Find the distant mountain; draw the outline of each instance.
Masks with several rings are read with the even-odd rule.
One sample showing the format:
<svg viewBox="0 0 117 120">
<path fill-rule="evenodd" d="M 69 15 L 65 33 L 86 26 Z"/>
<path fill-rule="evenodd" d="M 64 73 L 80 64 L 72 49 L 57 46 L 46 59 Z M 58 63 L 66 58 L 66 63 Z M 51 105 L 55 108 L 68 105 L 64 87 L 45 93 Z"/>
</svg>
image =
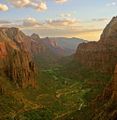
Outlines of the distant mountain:
<svg viewBox="0 0 117 120">
<path fill-rule="evenodd" d="M 43 66 L 47 67 L 48 66 L 55 65 L 57 63 L 58 59 L 62 57 L 63 51 L 63 49 L 62 49 L 56 45 L 56 42 L 52 41 L 51 42 L 49 38 L 41 38 L 36 34 L 35 33 L 31 35 L 31 39 L 35 42 L 35 44 L 32 48 L 33 55 L 36 63 L 40 65 L 38 66 Z"/>
<path fill-rule="evenodd" d="M 86 43 L 89 41 L 78 38 L 73 37 L 73 38 L 59 37 L 57 37 L 53 38 L 55 37 L 51 38 L 52 37 L 48 38 L 52 41 L 55 41 L 58 46 L 64 49 L 65 53 L 64 56 L 68 56 L 73 54 L 73 52 L 74 54 L 76 50 L 78 45 L 81 43 Z"/>
<path fill-rule="evenodd" d="M 34 34 L 31 35 L 32 40 L 36 42 L 35 43 L 34 49 L 33 47 L 32 51 L 36 50 L 36 49 L 37 48 L 38 49 L 40 49 L 36 51 L 38 52 L 34 52 L 35 60 L 37 60 L 38 64 L 39 62 L 41 66 L 46 66 L 50 65 L 49 66 L 53 64 L 54 65 L 63 57 L 72 55 L 76 49 L 76 46 L 80 43 L 85 42 L 87 41 L 79 39 L 73 38 L 50 38 L 48 37 L 44 38 L 40 38 L 39 35 L 38 35 L 34 33 Z M 36 45 L 37 47 L 35 48 Z"/>
</svg>

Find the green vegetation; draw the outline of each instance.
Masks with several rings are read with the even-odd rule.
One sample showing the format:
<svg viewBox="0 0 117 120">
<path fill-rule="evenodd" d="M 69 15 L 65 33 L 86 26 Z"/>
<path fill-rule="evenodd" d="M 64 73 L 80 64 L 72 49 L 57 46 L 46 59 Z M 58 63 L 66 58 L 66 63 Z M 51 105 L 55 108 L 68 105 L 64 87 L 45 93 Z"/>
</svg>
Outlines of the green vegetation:
<svg viewBox="0 0 117 120">
<path fill-rule="evenodd" d="M 25 112 L 15 117 L 16 120 L 52 120 L 52 112 L 48 109 L 40 109 L 38 110 L 39 109 L 36 110 Z"/>
<path fill-rule="evenodd" d="M 51 67 L 45 69 L 45 67 L 40 69 L 39 73 L 38 82 L 38 87 L 35 89 L 30 88 L 24 89 L 17 89 L 14 87 L 16 89 L 10 89 L 14 86 L 7 82 L 7 86 L 4 87 L 8 88 L 10 88 L 6 90 L 7 96 L 5 93 L 0 95 L 0 103 L 2 119 L 4 120 L 3 114 L 4 115 L 5 114 L 8 119 L 25 120 L 48 120 L 69 119 L 77 117 L 74 115 L 79 114 L 79 116 L 80 120 L 84 120 L 84 116 L 86 117 L 87 115 L 87 120 L 89 120 L 90 109 L 88 107 L 88 103 L 90 103 L 92 99 L 93 99 L 100 93 L 111 78 L 110 75 L 104 74 L 91 70 L 89 70 L 80 65 L 79 64 L 72 61 L 72 62 L 68 64 L 68 63 L 61 66 L 57 65 L 56 67 L 49 68 Z M 4 84 L 4 80 L 1 80 L 2 84 Z"/>
</svg>

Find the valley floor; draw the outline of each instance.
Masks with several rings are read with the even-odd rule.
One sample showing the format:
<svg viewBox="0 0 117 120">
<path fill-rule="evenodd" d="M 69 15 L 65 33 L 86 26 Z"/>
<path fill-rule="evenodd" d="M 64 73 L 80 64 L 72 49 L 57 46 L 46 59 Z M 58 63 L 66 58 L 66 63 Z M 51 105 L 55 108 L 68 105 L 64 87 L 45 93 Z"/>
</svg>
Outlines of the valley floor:
<svg viewBox="0 0 117 120">
<path fill-rule="evenodd" d="M 1 120 L 6 120 L 6 118 L 10 120 L 58 120 L 67 119 L 67 115 L 69 119 L 74 119 L 74 114 L 77 110 L 77 112 L 82 111 L 82 110 L 87 108 L 88 104 L 91 100 L 91 99 L 95 98 L 97 94 L 101 92 L 103 90 L 103 86 L 105 86 L 110 78 L 111 77 L 102 74 L 96 73 L 92 71 L 84 71 L 84 68 L 80 68 L 80 72 L 76 71 L 73 72 L 75 73 L 68 73 L 72 71 L 67 68 L 62 66 L 58 67 L 45 69 L 41 69 L 40 73 L 39 71 L 38 84 L 39 86 L 35 89 L 29 88 L 21 90 L 19 89 L 12 89 L 12 86 L 10 86 L 10 82 L 6 82 L 8 83 L 6 94 L 1 94 L 0 97 L 1 114 L 0 113 Z M 73 65 L 69 67 L 73 70 L 75 65 Z M 105 81 L 101 82 L 102 79 L 107 81 Z"/>
</svg>

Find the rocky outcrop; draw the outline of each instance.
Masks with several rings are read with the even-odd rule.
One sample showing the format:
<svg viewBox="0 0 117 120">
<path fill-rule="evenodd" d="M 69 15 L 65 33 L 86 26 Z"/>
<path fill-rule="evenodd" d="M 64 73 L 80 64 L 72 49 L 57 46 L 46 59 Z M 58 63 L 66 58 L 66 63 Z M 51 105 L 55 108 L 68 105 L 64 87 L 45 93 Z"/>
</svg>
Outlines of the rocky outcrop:
<svg viewBox="0 0 117 120">
<path fill-rule="evenodd" d="M 83 65 L 84 65 L 88 68 L 90 68 L 96 70 L 100 72 L 103 72 L 111 74 L 113 73 L 115 65 L 116 65 L 117 59 L 117 51 L 116 53 L 117 49 L 117 17 L 114 17 L 104 30 L 104 31 L 101 36 L 100 40 L 97 42 L 95 42 L 83 43 L 78 46 L 75 56 L 75 60 L 76 60 Z"/>
<path fill-rule="evenodd" d="M 46 50 L 47 52 L 47 50 L 46 46 L 42 43 L 42 39 L 39 37 L 40 36 L 34 33 L 29 37 L 31 38 L 33 42 L 31 44 L 31 49 L 33 56 L 38 56 L 40 54 L 44 53 Z"/>
<path fill-rule="evenodd" d="M 36 85 L 35 79 L 36 71 L 35 65 L 33 61 L 30 48 L 31 48 L 31 46 L 32 40 L 28 37 L 22 32 L 19 29 L 15 28 L 0 28 L 0 72 L 1 76 L 2 74 L 6 75 L 9 79 L 14 82 L 16 86 L 20 87 L 25 88 L 29 86 L 35 87 Z"/>
<path fill-rule="evenodd" d="M 117 101 L 117 66 L 116 64 L 113 77 L 112 86 L 112 99 L 115 101 Z"/>
<path fill-rule="evenodd" d="M 107 85 L 102 94 L 98 96 L 94 102 L 92 103 L 94 104 L 93 108 L 94 112 L 94 117 L 93 115 L 92 120 L 116 120 L 117 118 L 117 102 L 116 104 L 117 98 L 117 64 L 114 71 L 114 73 L 113 78 L 109 85 Z"/>
<path fill-rule="evenodd" d="M 117 37 L 117 17 L 113 17 L 109 24 L 107 25 L 102 34 L 100 40 L 100 42 L 104 42 L 110 44 L 110 41 L 112 45 L 113 44 L 117 43 L 117 39 L 116 41 Z"/>
</svg>

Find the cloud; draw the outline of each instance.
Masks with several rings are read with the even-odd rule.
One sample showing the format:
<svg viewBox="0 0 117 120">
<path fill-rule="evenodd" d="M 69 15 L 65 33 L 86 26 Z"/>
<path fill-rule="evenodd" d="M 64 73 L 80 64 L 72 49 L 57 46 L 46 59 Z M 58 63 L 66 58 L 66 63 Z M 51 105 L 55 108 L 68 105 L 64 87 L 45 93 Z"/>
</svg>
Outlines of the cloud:
<svg viewBox="0 0 117 120">
<path fill-rule="evenodd" d="M 102 29 L 81 29 L 77 28 L 76 30 L 68 28 L 66 29 L 62 29 L 58 28 L 54 29 L 46 28 L 43 29 L 39 28 L 30 28 L 28 29 L 23 29 L 23 30 L 26 34 L 30 34 L 29 35 L 33 33 L 33 32 L 38 34 L 42 37 L 48 37 L 46 36 L 51 37 L 77 37 L 82 38 L 88 40 L 98 40 L 100 35 L 102 31 Z"/>
<path fill-rule="evenodd" d="M 9 21 L 4 20 L 0 20 L 0 27 L 9 25 L 10 24 L 12 23 Z"/>
<path fill-rule="evenodd" d="M 47 37 L 45 36 L 55 37 L 59 36 L 59 37 L 63 36 L 68 37 L 78 37 L 91 40 L 98 40 L 101 33 L 103 29 L 104 25 L 103 19 L 101 18 L 93 19 L 89 21 L 87 21 L 87 23 L 82 22 L 84 21 L 79 21 L 78 19 L 74 19 L 72 18 L 66 19 L 62 18 L 49 20 L 41 21 L 37 19 L 32 17 L 30 17 L 20 20 L 18 20 L 10 22 L 11 21 L 0 20 L 0 26 L 3 27 L 17 27 L 24 31 L 24 32 L 28 34 L 32 34 L 34 32 L 40 34 L 41 37 Z M 98 24 L 98 20 L 99 22 L 100 20 L 100 24 Z M 95 23 L 96 22 L 97 22 L 97 24 Z M 94 20 L 95 22 L 93 22 Z"/>
<path fill-rule="evenodd" d="M 40 25 L 39 22 L 34 18 L 31 17 L 24 19 L 22 25 L 22 27 L 36 27 Z"/>
<path fill-rule="evenodd" d="M 38 11 L 42 11 L 47 10 L 47 6 L 45 2 L 41 2 L 41 3 L 36 6 L 38 7 L 36 7 Z"/>
<path fill-rule="evenodd" d="M 0 24 L 7 24 L 12 23 L 10 21 L 2 20 L 0 20 Z"/>
<path fill-rule="evenodd" d="M 48 9 L 47 4 L 47 2 L 46 4 L 47 0 L 8 0 L 9 6 L 12 7 L 10 6 L 17 8 L 31 8 L 36 10 L 40 12 L 43 11 L 47 10 Z M 0 10 L 3 11 L 7 11 L 8 10 L 8 6 L 4 4 L 0 4 Z M 64 3 L 68 1 L 69 0 L 53 0 L 57 3 Z"/>
<path fill-rule="evenodd" d="M 79 23 L 78 20 L 72 19 L 59 19 L 53 20 L 55 19 L 52 20 L 40 21 L 32 17 L 29 17 L 25 19 L 20 21 L 21 24 L 22 22 L 21 26 L 24 28 L 32 27 L 36 27 L 37 28 L 38 27 L 43 29 L 44 27 L 44 29 L 47 28 L 52 29 L 50 28 L 55 29 L 57 28 L 60 29 L 62 28 L 63 29 L 66 27 L 71 27 L 69 28 L 73 27 L 78 26 Z"/>
<path fill-rule="evenodd" d="M 68 26 L 66 27 L 72 26 L 78 24 L 78 21 L 74 19 L 59 19 L 55 20 L 50 20 L 46 21 L 47 23 L 47 24 L 55 26 Z"/>
<path fill-rule="evenodd" d="M 22 8 L 20 7 L 25 7 L 31 3 L 31 1 L 29 0 L 11 0 L 11 2 L 15 7 Z"/>
<path fill-rule="evenodd" d="M 61 36 L 65 36 L 65 37 L 79 37 L 80 38 L 88 39 L 88 40 L 98 40 L 101 33 L 101 34 L 104 26 L 102 27 L 101 22 L 103 23 L 103 20 L 106 20 L 104 18 L 97 18 L 97 19 L 93 19 L 89 21 L 92 21 L 92 23 L 90 22 L 84 24 L 84 22 L 82 21 L 79 22 L 79 20 L 76 19 L 72 19 L 72 18 L 71 19 L 69 18 L 69 19 L 64 19 L 62 18 L 60 19 L 60 18 L 59 19 L 55 19 L 56 20 L 52 19 L 52 20 L 43 21 L 43 22 L 42 21 L 40 22 L 38 20 L 36 20 L 36 25 L 35 24 L 32 24 L 30 23 L 30 24 L 27 24 L 28 26 L 24 26 L 23 29 L 22 29 L 25 33 L 27 33 L 27 34 L 31 34 L 32 32 L 34 32 L 40 35 L 41 37 L 46 37 L 46 36 L 49 36 L 49 37 L 61 37 Z M 98 24 L 96 26 L 94 26 L 96 24 L 92 25 L 94 22 L 93 22 L 94 21 L 98 23 L 98 21 L 100 21 L 100 25 Z M 33 23 L 35 23 L 35 19 L 34 20 L 32 19 L 31 21 L 34 21 Z M 30 24 L 33 25 L 33 26 L 28 27 Z M 39 22 L 37 23 L 37 22 Z M 100 26 L 101 25 L 101 26 Z"/>
<path fill-rule="evenodd" d="M 0 27 L 18 27 L 18 23 L 15 23 L 15 21 L 11 21 L 13 22 L 7 20 L 1 19 L 0 20 Z"/>
<path fill-rule="evenodd" d="M 110 2 L 112 3 L 107 3 L 106 5 L 107 7 L 116 6 L 117 4 L 116 2 Z"/>
<path fill-rule="evenodd" d="M 43 11 L 47 10 L 47 7 L 46 2 L 40 2 L 42 1 L 38 2 L 40 1 L 28 0 L 10 0 L 10 2 L 14 7 L 19 8 L 25 8 L 29 7 L 35 9 L 39 11 Z"/>
<path fill-rule="evenodd" d="M 69 0 L 55 0 L 56 3 L 64 3 L 68 1 Z"/>
<path fill-rule="evenodd" d="M 72 14 L 70 13 L 63 13 L 59 16 L 63 18 L 68 18 L 72 17 Z"/>
<path fill-rule="evenodd" d="M 95 18 L 91 20 L 94 22 L 104 22 L 108 20 L 107 18 Z"/>
<path fill-rule="evenodd" d="M 0 2 L 0 11 L 7 11 L 8 10 L 8 6 L 4 4 L 1 4 Z"/>
</svg>

